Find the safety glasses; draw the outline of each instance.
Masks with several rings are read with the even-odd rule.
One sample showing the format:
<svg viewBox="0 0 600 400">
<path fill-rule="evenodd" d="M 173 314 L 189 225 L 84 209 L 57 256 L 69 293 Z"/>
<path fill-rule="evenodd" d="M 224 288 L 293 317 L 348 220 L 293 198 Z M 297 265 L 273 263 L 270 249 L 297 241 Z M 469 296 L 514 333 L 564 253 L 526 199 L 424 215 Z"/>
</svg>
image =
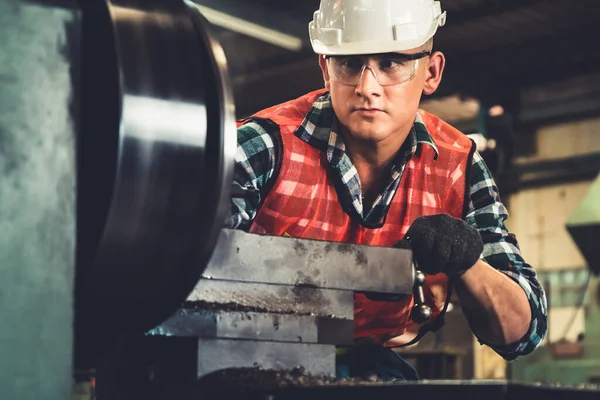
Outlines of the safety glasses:
<svg viewBox="0 0 600 400">
<path fill-rule="evenodd" d="M 401 84 L 411 80 L 415 77 L 421 59 L 431 55 L 431 51 L 425 51 L 412 54 L 394 53 L 390 53 L 374 55 L 326 56 L 330 78 L 332 80 L 347 85 L 357 86 L 365 70 L 370 69 L 380 86 L 388 86 Z"/>
</svg>

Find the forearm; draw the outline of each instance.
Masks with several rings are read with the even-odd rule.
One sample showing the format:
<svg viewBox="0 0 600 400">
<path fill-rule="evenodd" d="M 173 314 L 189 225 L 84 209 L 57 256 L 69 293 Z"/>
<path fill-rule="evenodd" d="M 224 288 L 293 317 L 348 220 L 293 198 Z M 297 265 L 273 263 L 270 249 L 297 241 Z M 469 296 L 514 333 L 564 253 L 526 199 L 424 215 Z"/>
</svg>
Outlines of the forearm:
<svg viewBox="0 0 600 400">
<path fill-rule="evenodd" d="M 463 311 L 472 329 L 477 336 L 491 344 L 498 345 L 506 345 L 515 343 L 528 333 L 532 317 L 530 305 L 526 294 L 520 285 L 503 273 L 498 271 L 482 260 L 478 260 L 475 265 L 455 280 L 455 285 Z"/>
<path fill-rule="evenodd" d="M 231 199 L 229 215 L 225 222 L 225 228 L 248 230 L 262 202 L 261 192 L 273 175 L 278 155 L 275 148 L 269 132 L 262 125 L 251 122 L 238 128 L 237 135 L 238 144 L 235 157 L 233 184 L 237 186 L 241 195 Z"/>
</svg>

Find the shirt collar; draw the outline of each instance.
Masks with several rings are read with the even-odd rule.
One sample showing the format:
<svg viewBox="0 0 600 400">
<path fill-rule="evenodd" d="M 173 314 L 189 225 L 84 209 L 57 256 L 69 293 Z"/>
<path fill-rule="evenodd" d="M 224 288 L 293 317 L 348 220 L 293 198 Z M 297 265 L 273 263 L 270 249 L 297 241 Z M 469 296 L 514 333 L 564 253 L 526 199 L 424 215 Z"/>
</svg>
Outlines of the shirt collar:
<svg viewBox="0 0 600 400">
<path fill-rule="evenodd" d="M 327 148 L 328 156 L 329 161 L 335 164 L 339 159 L 340 154 L 346 150 L 341 136 L 339 135 L 338 122 L 332 106 L 330 93 L 326 92 L 317 99 L 295 133 L 296 136 L 315 147 L 323 149 Z M 412 154 L 416 153 L 419 145 L 424 144 L 428 145 L 435 151 L 435 158 L 438 158 L 438 150 L 434 140 L 428 131 L 418 111 L 415 117 L 415 121 L 408 138 L 411 142 L 411 150 Z"/>
</svg>

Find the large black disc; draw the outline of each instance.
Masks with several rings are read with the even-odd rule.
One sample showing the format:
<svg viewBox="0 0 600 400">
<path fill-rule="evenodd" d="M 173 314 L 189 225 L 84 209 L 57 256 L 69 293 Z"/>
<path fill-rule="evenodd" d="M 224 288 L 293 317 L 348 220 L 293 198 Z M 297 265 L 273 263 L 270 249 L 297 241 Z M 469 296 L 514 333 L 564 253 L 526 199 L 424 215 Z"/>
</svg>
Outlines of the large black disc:
<svg viewBox="0 0 600 400">
<path fill-rule="evenodd" d="M 178 307 L 195 285 L 212 253 L 227 210 L 236 141 L 233 99 L 227 75 L 223 50 L 210 33 L 210 26 L 193 5 L 183 0 L 113 0 L 90 2 L 83 5 L 82 123 L 79 148 L 78 204 L 78 318 L 85 330 L 119 332 L 142 331 L 159 323 Z"/>
</svg>

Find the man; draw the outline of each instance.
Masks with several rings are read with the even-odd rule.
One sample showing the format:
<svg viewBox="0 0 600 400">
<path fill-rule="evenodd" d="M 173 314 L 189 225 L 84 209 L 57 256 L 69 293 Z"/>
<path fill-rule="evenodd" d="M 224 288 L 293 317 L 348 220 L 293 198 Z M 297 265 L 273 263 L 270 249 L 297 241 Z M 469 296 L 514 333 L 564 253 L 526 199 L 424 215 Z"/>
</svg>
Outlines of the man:
<svg viewBox="0 0 600 400">
<path fill-rule="evenodd" d="M 491 175 L 469 138 L 435 116 L 418 109 L 421 96 L 433 94 L 440 84 L 445 64 L 444 54 L 431 50 L 436 29 L 446 23 L 438 1 L 422 0 L 366 1 L 360 0 L 324 0 L 309 26 L 310 38 L 323 74 L 325 88 L 260 112 L 239 124 L 235 174 L 235 183 L 250 195 L 233 200 L 229 227 L 257 233 L 391 247 L 403 239 L 409 240 L 419 267 L 428 275 L 425 294 L 434 316 L 432 324 L 417 324 L 410 319 L 411 299 L 372 299 L 359 294 L 355 295 L 355 336 L 359 345 L 339 357 L 339 376 L 376 375 L 384 379 L 418 379 L 417 373 L 388 348 L 416 341 L 422 333 L 439 327 L 450 284 L 455 287 L 465 314 L 476 337 L 508 360 L 532 352 L 547 332 L 546 298 L 533 269 L 521 258 L 516 240 L 503 225 L 507 215 Z"/>
</svg>

